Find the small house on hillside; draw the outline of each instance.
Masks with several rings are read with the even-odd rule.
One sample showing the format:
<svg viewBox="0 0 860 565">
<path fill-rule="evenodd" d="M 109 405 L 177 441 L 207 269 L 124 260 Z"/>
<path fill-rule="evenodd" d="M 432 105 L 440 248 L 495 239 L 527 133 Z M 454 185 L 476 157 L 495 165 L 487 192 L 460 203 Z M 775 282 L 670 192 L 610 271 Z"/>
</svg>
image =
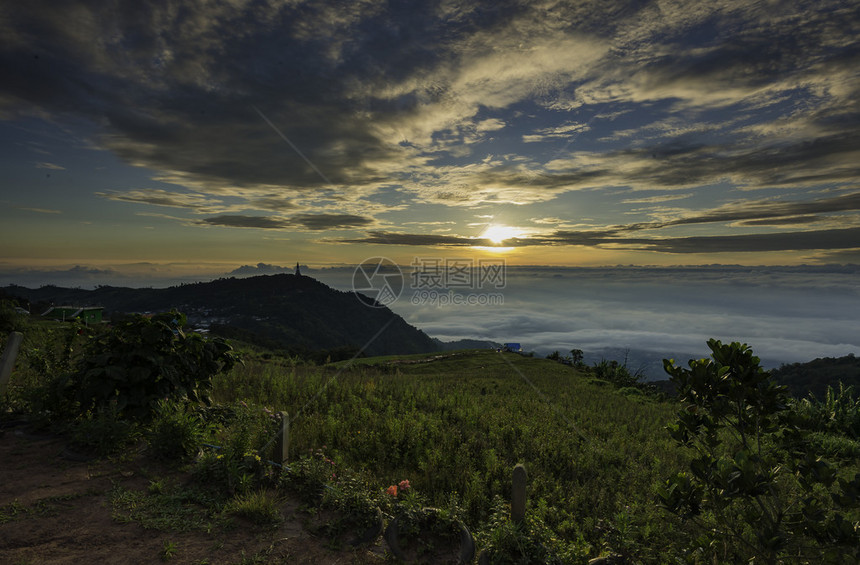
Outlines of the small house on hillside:
<svg viewBox="0 0 860 565">
<path fill-rule="evenodd" d="M 508 352 L 522 353 L 522 348 L 520 343 L 503 343 L 503 351 Z"/>
<path fill-rule="evenodd" d="M 49 308 L 41 317 L 63 321 L 77 319 L 87 325 L 102 322 L 103 307 L 88 307 L 66 306 L 57 306 Z"/>
</svg>

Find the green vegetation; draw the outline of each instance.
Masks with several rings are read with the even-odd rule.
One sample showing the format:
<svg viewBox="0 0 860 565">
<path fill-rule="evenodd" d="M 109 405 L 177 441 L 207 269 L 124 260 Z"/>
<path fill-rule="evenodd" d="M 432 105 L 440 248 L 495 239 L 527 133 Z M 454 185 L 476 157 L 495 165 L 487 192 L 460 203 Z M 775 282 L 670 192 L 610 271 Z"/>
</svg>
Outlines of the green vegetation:
<svg viewBox="0 0 860 565">
<path fill-rule="evenodd" d="M 860 534 L 857 523 L 860 486 L 860 473 L 832 465 L 812 451 L 800 424 L 808 423 L 789 408 L 787 389 L 776 385 L 747 345 L 709 340 L 713 359 L 691 360 L 689 369 L 674 366 L 670 360 L 664 363 L 677 387 L 682 406 L 676 423 L 668 429 L 678 443 L 695 451 L 688 471 L 674 473 L 658 491 L 660 502 L 669 510 L 693 522 L 699 529 L 699 535 L 691 540 L 690 551 L 710 561 L 779 563 L 786 560 L 805 561 L 815 559 L 830 563 L 844 563 L 860 559 Z"/>
<path fill-rule="evenodd" d="M 204 488 L 194 485 L 165 485 L 157 481 L 151 484 L 148 492 L 140 491 L 117 486 L 109 494 L 114 519 L 122 523 L 134 522 L 140 524 L 142 528 L 176 532 L 199 531 L 209 531 L 218 526 L 224 526 L 227 522 L 222 512 L 225 504 L 222 497 L 214 497 Z"/>
<path fill-rule="evenodd" d="M 830 560 L 855 557 L 860 486 L 857 431 L 858 403 L 851 388 L 832 389 L 823 402 L 812 397 L 795 402 L 774 384 L 747 346 L 710 342 L 714 359 L 694 361 L 688 370 L 666 363 L 680 394 L 678 400 L 661 401 L 621 367 L 608 364 L 587 368 L 572 354 L 570 364 L 487 350 L 363 359 L 318 367 L 256 348 L 242 352 L 243 364 L 235 364 L 225 343 L 179 332 L 171 317 L 83 331 L 76 325 L 25 328 L 44 343 L 25 342 L 28 349 L 3 401 L 6 410 L 39 415 L 49 425 L 65 428 L 98 453 L 144 438 L 153 457 L 187 466 L 189 482 L 175 485 L 155 475 L 147 492 L 116 488 L 111 497 L 116 518 L 170 531 L 228 527 L 235 516 L 268 526 L 282 520 L 278 502 L 284 490 L 300 495 L 311 515 L 329 516 L 316 530 L 332 536 L 369 529 L 379 517 L 417 523 L 430 505 L 446 524 L 464 522 L 493 563 L 534 562 L 582 563 L 591 556 L 610 555 L 641 563 L 786 562 L 821 555 Z M 515 525 L 509 515 L 511 472 L 516 463 L 525 463 L 529 474 L 527 520 Z M 282 469 L 271 463 L 282 411 L 289 415 L 291 463 Z M 137 378 L 157 366 L 169 369 L 149 374 L 165 389 L 141 387 Z M 15 520 L 26 510 L 12 504 L 0 510 L 3 520 Z M 142 371 L 132 379 L 118 378 L 117 366 Z M 108 347 L 137 353 L 120 356 Z"/>
<path fill-rule="evenodd" d="M 672 534 L 652 502 L 652 490 L 658 481 L 687 462 L 663 429 L 672 417 L 673 407 L 650 400 L 633 401 L 609 388 L 592 384 L 589 377 L 559 363 L 484 350 L 392 360 L 383 368 L 373 359 L 324 369 L 246 358 L 244 365 L 214 380 L 213 395 L 217 402 L 230 403 L 241 399 L 288 412 L 291 417 L 291 451 L 301 457 L 324 446 L 336 464 L 366 472 L 380 488 L 406 478 L 433 506 L 448 507 L 452 495 L 463 511 L 467 524 L 477 532 L 489 526 L 495 498 L 509 499 L 511 470 L 517 462 L 529 466 L 531 514 L 554 532 L 559 552 L 596 553 L 604 549 L 657 558 L 658 547 L 670 543 Z M 609 547 L 610 538 L 620 540 L 624 547 Z M 616 536 L 617 529 L 625 528 L 625 536 Z"/>
<path fill-rule="evenodd" d="M 134 420 L 147 419 L 151 414 L 155 403 L 161 399 L 180 399 L 208 404 L 212 376 L 221 371 L 228 371 L 236 361 L 228 344 L 220 339 L 205 339 L 194 333 L 187 335 L 182 331 L 186 317 L 174 311 L 150 317 L 132 316 L 107 331 L 95 333 L 87 343 L 85 353 L 71 373 L 56 385 L 63 388 L 65 397 L 75 399 L 77 405 L 73 408 L 83 413 L 115 406 L 115 410 Z"/>
<path fill-rule="evenodd" d="M 278 524 L 283 520 L 276 497 L 263 489 L 242 494 L 237 496 L 229 502 L 225 508 L 227 512 L 243 517 L 258 525 L 273 526 Z"/>
</svg>

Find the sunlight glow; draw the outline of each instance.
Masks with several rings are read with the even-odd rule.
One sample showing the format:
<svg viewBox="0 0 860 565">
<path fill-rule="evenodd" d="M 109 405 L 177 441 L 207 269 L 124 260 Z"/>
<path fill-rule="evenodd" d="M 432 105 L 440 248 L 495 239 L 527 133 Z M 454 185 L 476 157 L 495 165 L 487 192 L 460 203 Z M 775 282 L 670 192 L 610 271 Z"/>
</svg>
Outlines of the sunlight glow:
<svg viewBox="0 0 860 565">
<path fill-rule="evenodd" d="M 501 245 L 504 241 L 518 236 L 520 232 L 517 228 L 501 225 L 491 225 L 483 232 L 482 237 L 491 241 L 494 245 Z"/>
</svg>

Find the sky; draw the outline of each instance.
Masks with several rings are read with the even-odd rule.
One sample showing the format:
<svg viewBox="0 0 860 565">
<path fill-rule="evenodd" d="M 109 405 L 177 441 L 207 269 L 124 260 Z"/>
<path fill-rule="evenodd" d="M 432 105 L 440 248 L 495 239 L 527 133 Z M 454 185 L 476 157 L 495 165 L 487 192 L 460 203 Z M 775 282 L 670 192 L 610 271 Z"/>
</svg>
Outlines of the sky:
<svg viewBox="0 0 860 565">
<path fill-rule="evenodd" d="M 502 305 L 417 305 L 404 297 L 390 307 L 416 326 L 445 339 L 476 337 L 561 349 L 573 344 L 700 352 L 706 337 L 749 339 L 771 358 L 791 361 L 860 351 L 852 313 L 860 307 L 856 283 L 860 254 L 860 4 L 848 0 L 782 1 L 426 1 L 252 1 L 46 2 L 35 0 L 0 4 L 0 284 L 160 286 L 219 277 L 289 271 L 296 262 L 337 288 L 347 288 L 355 265 L 382 256 L 403 267 L 429 261 L 505 262 L 509 275 Z"/>
<path fill-rule="evenodd" d="M 746 265 L 860 264 L 860 4 L 851 1 L 471 2 L 154 1 L 148 2 L 5 2 L 0 9 L 0 239 L 0 270 L 9 276 L 77 272 L 93 277 L 118 272 L 138 280 L 203 276 L 257 264 L 353 265 L 379 255 L 406 266 L 417 256 L 503 257 L 508 264 L 571 266 L 739 264 Z"/>
</svg>

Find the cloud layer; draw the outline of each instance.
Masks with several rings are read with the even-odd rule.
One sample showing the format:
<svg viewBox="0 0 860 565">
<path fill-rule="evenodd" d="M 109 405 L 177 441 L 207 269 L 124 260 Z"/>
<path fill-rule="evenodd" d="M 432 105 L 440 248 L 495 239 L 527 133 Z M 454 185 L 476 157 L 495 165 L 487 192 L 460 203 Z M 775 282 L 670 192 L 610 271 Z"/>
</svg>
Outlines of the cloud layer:
<svg viewBox="0 0 860 565">
<path fill-rule="evenodd" d="M 553 209 L 560 222 L 587 228 L 547 230 L 535 225 L 511 245 L 586 246 L 665 253 L 720 253 L 858 249 L 860 161 L 860 50 L 857 37 L 860 8 L 848 0 L 754 3 L 739 0 L 652 2 L 422 2 L 237 1 L 215 5 L 201 1 L 158 0 L 144 3 L 69 1 L 45 9 L 27 2 L 4 6 L 0 29 L 5 41 L 0 49 L 0 119 L 12 124 L 33 118 L 89 125 L 89 143 L 151 173 L 152 186 L 122 186 L 94 192 L 104 199 L 137 207 L 174 207 L 186 225 L 314 232 L 351 229 L 352 235 L 328 237 L 329 243 L 458 246 L 475 243 L 461 209 L 505 210 L 521 226 Z M 459 218 L 450 234 L 402 230 L 408 221 L 440 215 Z M 33 166 L 60 174 L 69 165 L 43 156 Z M 685 228 L 710 224 L 710 234 Z"/>
</svg>

